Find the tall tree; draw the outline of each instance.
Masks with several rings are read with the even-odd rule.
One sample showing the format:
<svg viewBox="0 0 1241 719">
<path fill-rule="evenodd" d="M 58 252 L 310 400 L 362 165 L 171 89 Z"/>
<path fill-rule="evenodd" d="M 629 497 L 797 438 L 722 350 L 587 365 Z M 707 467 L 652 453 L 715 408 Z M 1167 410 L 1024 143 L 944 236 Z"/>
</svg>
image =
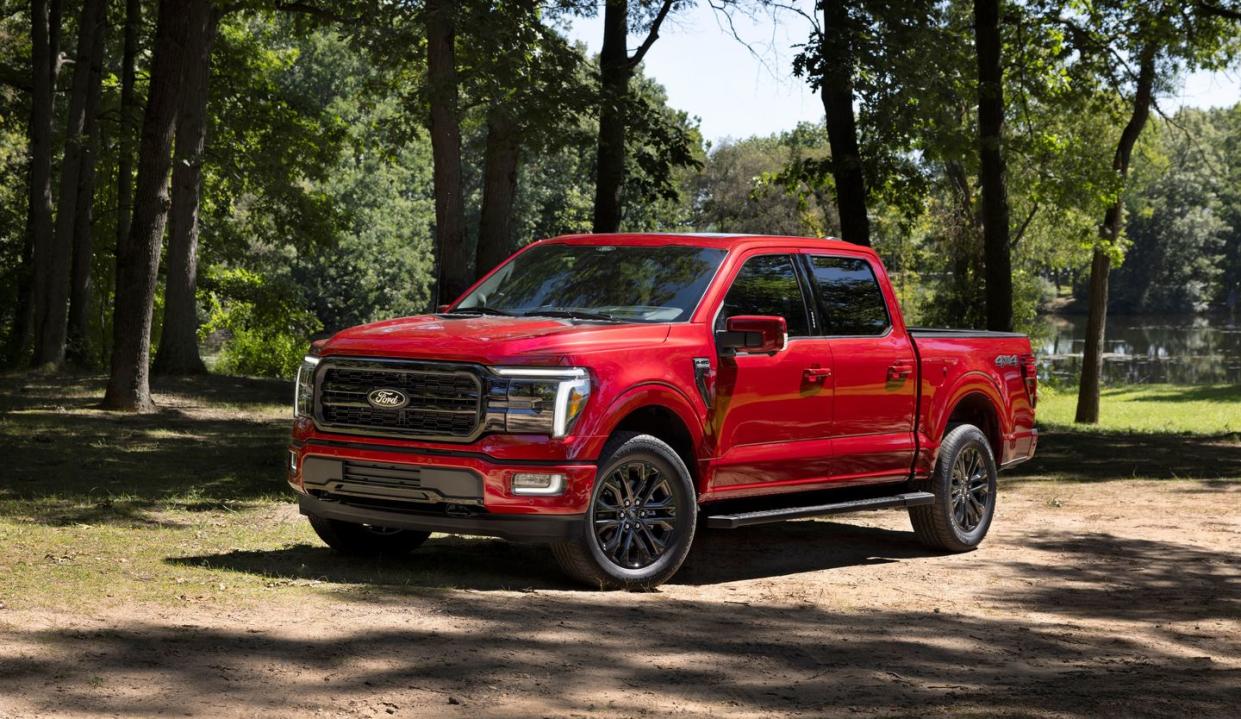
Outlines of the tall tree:
<svg viewBox="0 0 1241 719">
<path fill-rule="evenodd" d="M 36 333 L 34 365 L 57 368 L 64 362 L 74 232 L 77 225 L 77 201 L 83 151 L 90 140 L 87 130 L 88 99 L 91 93 L 92 65 L 95 44 L 101 42 L 106 9 L 105 0 L 83 0 L 78 27 L 78 39 L 66 119 L 58 205 L 53 236 L 47 257 L 46 274 L 38 279 L 39 299 L 36 303 Z"/>
<path fill-rule="evenodd" d="M 31 102 L 28 136 L 30 161 L 29 170 L 27 220 L 23 260 L 30 258 L 19 275 L 18 306 L 12 338 L 11 356 L 16 357 L 25 351 L 34 327 L 38 325 L 40 301 L 45 280 L 51 271 L 53 231 L 52 166 L 52 133 L 54 92 L 59 65 L 60 0 L 31 0 Z"/>
<path fill-rule="evenodd" d="M 139 147 L 132 222 L 130 236 L 117 249 L 116 289 L 113 317 L 113 344 L 110 376 L 103 404 L 105 408 L 139 412 L 153 409 L 149 388 L 149 358 L 153 304 L 163 233 L 169 206 L 168 178 L 171 167 L 171 150 L 179 99 L 188 17 L 180 0 L 160 0 L 147 101 Z"/>
<path fill-rule="evenodd" d="M 100 146 L 100 131 L 99 113 L 102 85 L 102 71 L 105 42 L 106 14 L 105 8 L 103 21 L 96 27 L 97 37 L 92 46 L 92 55 L 90 59 L 90 82 L 85 111 L 84 142 L 81 152 L 78 180 L 70 278 L 69 307 L 66 348 L 66 360 L 80 366 L 90 366 L 95 363 L 91 355 L 88 333 L 91 298 L 91 279 L 93 252 L 93 217 L 96 167 Z"/>
<path fill-rule="evenodd" d="M 1088 303 L 1089 315 L 1075 422 L 1092 424 L 1098 422 L 1100 383 L 1108 301 L 1108 280 L 1114 257 L 1124 257 L 1120 243 L 1124 219 L 1124 184 L 1133 148 L 1156 101 L 1155 92 L 1163 74 L 1170 74 L 1182 69 L 1215 68 L 1227 65 L 1241 36 L 1238 31 L 1241 9 L 1224 0 L 1215 3 L 1198 0 L 1174 0 L 1153 4 L 1137 0 L 1101 0 L 1084 6 L 1085 16 L 1067 16 L 1062 21 L 1076 43 L 1083 63 L 1096 63 L 1103 75 L 1113 79 L 1112 87 L 1119 89 L 1118 77 L 1124 77 L 1133 84 L 1130 115 L 1118 142 L 1111 168 L 1119 178 L 1120 189 L 1107 208 L 1092 255 Z"/>
<path fill-rule="evenodd" d="M 1100 380 L 1108 299 L 1108 283 L 1112 260 L 1111 250 L 1116 246 L 1123 228 L 1124 197 L 1122 193 L 1117 193 L 1100 226 L 1100 243 L 1093 249 L 1089 286 L 1087 332 L 1075 419 L 1079 423 L 1097 423 L 1099 415 Z M 1154 97 L 1157 45 L 1149 41 L 1140 52 L 1130 117 L 1121 134 L 1111 166 L 1122 180 L 1127 177 L 1133 148 L 1147 122 Z"/>
<path fill-rule="evenodd" d="M 1013 330 L 1013 294 L 1006 170 L 1003 147 L 1004 119 L 1003 79 L 1001 57 L 1000 0 L 973 0 L 975 40 L 978 69 L 978 129 L 983 235 L 985 263 L 987 327 L 992 330 L 1009 331 Z"/>
<path fill-rule="evenodd" d="M 435 196 L 436 236 L 439 258 L 437 292 L 440 303 L 453 300 L 468 288 L 470 277 L 469 265 L 471 259 L 467 240 L 462 183 L 460 109 L 455 45 L 458 4 L 452 0 L 426 0 L 424 10 L 427 41 L 427 81 L 430 104 L 430 133 L 432 145 Z"/>
<path fill-rule="evenodd" d="M 120 104 L 119 140 L 118 145 L 116 202 L 116 244 L 119 249 L 128 239 L 131 225 L 133 196 L 133 166 L 138 129 L 136 90 L 136 61 L 138 52 L 139 32 L 142 22 L 142 0 L 126 0 L 126 7 L 123 34 Z"/>
<path fill-rule="evenodd" d="M 500 264 L 512 252 L 513 232 L 513 209 L 517 187 L 518 163 L 521 146 L 518 124 L 504 107 L 491 107 L 487 114 L 487 133 L 485 150 L 482 195 L 475 265 L 476 274 L 480 276 Z"/>
<path fill-rule="evenodd" d="M 822 69 L 819 89 L 824 107 L 831 154 L 831 168 L 836 190 L 836 200 L 841 229 L 841 239 L 868 247 L 871 243 L 864 167 L 859 149 L 854 111 L 854 95 L 853 80 L 855 69 L 853 34 L 849 0 L 822 0 L 823 26 L 820 34 Z"/>
<path fill-rule="evenodd" d="M 593 231 L 598 233 L 615 232 L 619 230 L 623 215 L 622 201 L 625 179 L 626 141 L 631 80 L 637 67 L 658 37 L 659 31 L 676 0 L 661 0 L 649 25 L 646 36 L 634 53 L 630 55 L 627 42 L 630 25 L 630 0 L 605 0 L 603 38 L 599 60 L 600 66 L 599 132 L 598 133 Z"/>
<path fill-rule="evenodd" d="M 196 301 L 200 195 L 202 182 L 202 164 L 207 131 L 207 108 L 211 53 L 221 13 L 211 0 L 193 0 L 191 5 L 175 143 L 170 210 L 164 317 L 160 342 L 153 366 L 154 373 L 175 375 L 204 373 L 206 368 L 199 354 L 197 335 L 197 305 Z"/>
</svg>

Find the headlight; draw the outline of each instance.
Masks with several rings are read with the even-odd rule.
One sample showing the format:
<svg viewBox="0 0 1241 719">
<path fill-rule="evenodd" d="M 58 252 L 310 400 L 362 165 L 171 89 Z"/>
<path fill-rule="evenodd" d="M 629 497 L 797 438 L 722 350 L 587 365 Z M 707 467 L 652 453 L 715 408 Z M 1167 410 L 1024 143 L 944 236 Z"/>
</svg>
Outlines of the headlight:
<svg viewBox="0 0 1241 719">
<path fill-rule="evenodd" d="M 298 370 L 295 382 L 294 417 L 313 417 L 313 400 L 314 374 L 320 359 L 314 356 L 306 356 Z"/>
<path fill-rule="evenodd" d="M 589 373 L 584 368 L 493 368 L 496 374 L 507 379 L 507 409 L 505 423 L 506 431 L 516 433 L 540 433 L 559 438 L 566 436 L 586 405 L 591 389 Z"/>
</svg>

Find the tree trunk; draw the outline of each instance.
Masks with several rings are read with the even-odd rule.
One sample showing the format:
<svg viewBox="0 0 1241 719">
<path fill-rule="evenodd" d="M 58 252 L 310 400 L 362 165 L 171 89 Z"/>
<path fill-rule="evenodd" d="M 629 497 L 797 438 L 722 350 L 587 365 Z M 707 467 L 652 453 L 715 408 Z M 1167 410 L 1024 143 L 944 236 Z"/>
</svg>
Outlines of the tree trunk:
<svg viewBox="0 0 1241 719">
<path fill-rule="evenodd" d="M 628 29 L 628 0 L 607 0 L 604 12 L 604 30 L 600 58 L 600 73 L 601 91 L 599 111 L 599 130 L 597 147 L 596 192 L 594 204 L 593 231 L 597 233 L 610 233 L 619 231 L 622 217 L 622 195 L 625 178 L 626 106 L 632 69 L 627 47 Z"/>
<path fill-rule="evenodd" d="M 28 138 L 30 158 L 28 188 L 27 224 L 24 242 L 24 269 L 20 272 L 18 282 L 18 303 L 10 345 L 10 354 L 15 360 L 26 351 L 32 333 L 42 318 L 42 300 L 45 279 L 51 272 L 53 234 L 52 217 L 53 208 L 51 179 L 53 107 L 58 51 L 59 21 L 58 2 L 50 3 L 46 0 L 31 0 L 31 107 L 28 128 Z"/>
<path fill-rule="evenodd" d="M 1122 179 L 1122 186 L 1106 214 L 1100 230 L 1100 240 L 1093 253 L 1089 285 L 1089 311 L 1075 422 L 1091 424 L 1097 423 L 1099 418 L 1100 378 L 1102 367 L 1108 299 L 1108 277 L 1111 265 L 1109 250 L 1114 247 L 1120 236 L 1124 214 L 1123 195 L 1124 181 L 1127 177 L 1132 150 L 1147 121 L 1152 102 L 1157 47 L 1152 44 L 1142 48 L 1131 116 L 1121 135 L 1114 157 L 1113 169 Z"/>
<path fill-rule="evenodd" d="M 36 334 L 33 364 L 57 369 L 64 363 L 74 234 L 77 220 L 78 187 L 83 150 L 88 141 L 86 112 L 91 89 L 93 46 L 100 39 L 106 8 L 105 0 L 83 0 L 78 30 L 78 38 L 65 131 L 58 206 L 45 276 L 39 278 L 40 297 L 36 304 Z"/>
<path fill-rule="evenodd" d="M 82 148 L 78 181 L 74 230 L 66 350 L 67 360 L 80 367 L 94 366 L 95 362 L 91 354 L 88 334 L 91 293 L 91 277 L 93 254 L 93 207 L 97 157 L 101 142 L 100 137 L 99 111 L 107 9 L 96 28 L 97 36 L 92 46 L 90 85 L 87 98 L 84 132 L 85 142 Z"/>
<path fill-rule="evenodd" d="M 178 106 L 183 47 L 185 43 L 188 16 L 179 0 L 160 0 L 148 95 L 139 147 L 131 233 L 122 247 L 118 247 L 110 379 L 103 403 L 104 408 L 131 411 L 153 410 L 149 389 L 149 360 L 152 313 L 162 237 L 170 203 L 168 181 L 171 164 L 171 148 Z"/>
<path fill-rule="evenodd" d="M 1004 110 L 999 19 L 999 0 L 974 0 L 975 34 L 978 71 L 978 101 L 980 176 L 981 184 L 987 329 L 1010 332 L 1013 328 L 1013 298 L 1010 248 L 1009 211 L 1006 184 L 1006 170 L 1002 144 L 1003 138 Z"/>
<path fill-rule="evenodd" d="M 152 370 L 157 374 L 184 375 L 206 373 L 206 368 L 199 354 L 196 291 L 197 254 L 202 166 L 207 126 L 207 107 L 211 52 L 220 15 L 210 0 L 195 0 L 191 6 L 180 107 L 177 123 L 170 213 L 164 318 L 160 342 Z"/>
<path fill-rule="evenodd" d="M 439 258 L 439 280 L 437 288 L 437 303 L 451 302 L 468 288 L 470 277 L 469 265 L 470 253 L 467 244 L 462 183 L 460 115 L 458 105 L 459 90 L 455 56 L 456 3 L 451 0 L 427 0 L 425 5 L 427 42 L 427 78 L 430 101 L 430 128 L 433 156 L 433 183 L 435 195 L 436 235 Z"/>
<path fill-rule="evenodd" d="M 126 0 L 120 103 L 120 118 L 117 169 L 116 214 L 116 233 L 117 252 L 128 241 L 132 216 L 133 164 L 137 134 L 137 103 L 135 95 L 136 73 L 136 58 L 138 50 L 138 35 L 142 20 L 141 16 L 142 6 L 141 0 Z"/>
<path fill-rule="evenodd" d="M 822 5 L 824 22 L 821 50 L 823 61 L 823 76 L 820 88 L 825 112 L 838 210 L 841 226 L 841 240 L 865 246 L 870 245 L 867 199 L 864 174 L 858 143 L 854 107 L 853 78 L 854 64 L 851 37 L 852 31 L 847 0 L 825 0 Z"/>
<path fill-rule="evenodd" d="M 484 163 L 483 192 L 475 267 L 476 276 L 480 277 L 501 263 L 511 253 L 513 208 L 517 185 L 517 174 L 520 149 L 519 131 L 513 119 L 503 110 L 492 108 L 487 117 L 487 133 Z"/>
</svg>

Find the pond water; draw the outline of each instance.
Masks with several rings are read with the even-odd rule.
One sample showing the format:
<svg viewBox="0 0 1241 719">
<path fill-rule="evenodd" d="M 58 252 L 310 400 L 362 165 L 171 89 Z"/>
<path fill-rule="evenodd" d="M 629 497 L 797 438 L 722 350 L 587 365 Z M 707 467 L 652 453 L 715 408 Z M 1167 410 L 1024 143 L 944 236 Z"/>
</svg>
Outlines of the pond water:
<svg viewBox="0 0 1241 719">
<path fill-rule="evenodd" d="M 1106 384 L 1174 383 L 1183 384 L 1241 383 L 1241 319 L 1222 316 L 1161 316 L 1121 315 L 1108 317 L 1105 333 L 1105 349 L 1102 380 Z M 1077 382 L 1081 367 L 1087 320 L 1086 316 L 1049 315 L 1040 318 L 1040 324 L 1031 340 L 1040 361 L 1040 380 L 1057 385 L 1073 385 Z"/>
</svg>

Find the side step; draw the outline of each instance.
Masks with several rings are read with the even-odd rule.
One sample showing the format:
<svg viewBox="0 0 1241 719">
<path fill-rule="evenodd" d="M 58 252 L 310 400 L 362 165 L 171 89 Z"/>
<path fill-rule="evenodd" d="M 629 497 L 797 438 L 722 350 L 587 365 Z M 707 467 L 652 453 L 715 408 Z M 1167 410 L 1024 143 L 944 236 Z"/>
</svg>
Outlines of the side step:
<svg viewBox="0 0 1241 719">
<path fill-rule="evenodd" d="M 934 500 L 934 495 L 928 492 L 909 492 L 892 496 L 878 497 L 813 506 L 793 507 L 731 514 L 713 515 L 707 517 L 708 528 L 729 529 L 813 517 L 869 510 L 908 507 L 931 504 Z"/>
</svg>

